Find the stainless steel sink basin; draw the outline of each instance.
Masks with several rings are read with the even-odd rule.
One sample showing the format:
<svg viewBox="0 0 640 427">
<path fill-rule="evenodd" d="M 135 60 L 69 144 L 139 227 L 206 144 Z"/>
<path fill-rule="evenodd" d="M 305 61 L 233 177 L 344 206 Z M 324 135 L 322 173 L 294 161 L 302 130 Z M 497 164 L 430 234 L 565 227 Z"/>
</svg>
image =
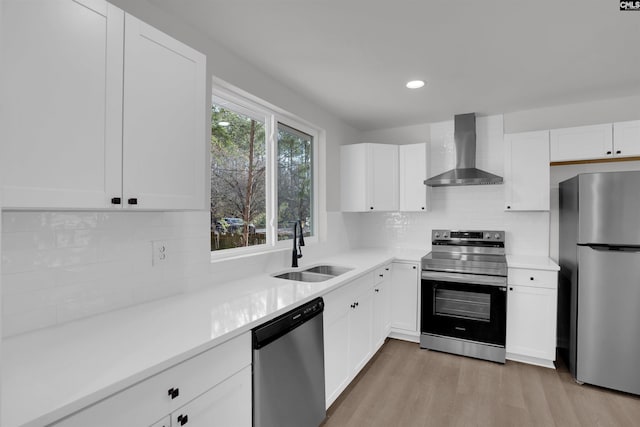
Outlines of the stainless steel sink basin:
<svg viewBox="0 0 640 427">
<path fill-rule="evenodd" d="M 320 282 L 332 279 L 335 276 L 304 271 L 292 271 L 273 276 L 273 277 L 289 280 L 304 282 Z"/>
<path fill-rule="evenodd" d="M 352 270 L 351 268 L 329 265 L 317 265 L 319 266 L 312 267 L 305 270 L 297 271 L 290 271 L 273 276 L 278 278 L 303 282 L 320 282 L 328 280 Z"/>
<path fill-rule="evenodd" d="M 305 270 L 303 271 L 307 272 L 323 274 L 334 276 L 338 276 L 352 270 L 352 268 L 342 267 L 343 266 L 325 265 L 319 265 Z"/>
</svg>

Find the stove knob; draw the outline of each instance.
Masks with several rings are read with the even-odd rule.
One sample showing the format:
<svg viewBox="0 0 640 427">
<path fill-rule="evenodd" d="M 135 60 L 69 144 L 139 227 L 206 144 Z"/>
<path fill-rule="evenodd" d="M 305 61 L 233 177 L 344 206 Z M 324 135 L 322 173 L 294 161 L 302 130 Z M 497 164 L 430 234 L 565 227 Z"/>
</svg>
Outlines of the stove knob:
<svg viewBox="0 0 640 427">
<path fill-rule="evenodd" d="M 448 238 L 448 234 L 446 233 L 443 234 L 443 239 L 447 239 Z"/>
<path fill-rule="evenodd" d="M 491 238 L 491 234 L 490 233 L 486 233 L 485 235 L 485 239 L 489 239 Z"/>
<path fill-rule="evenodd" d="M 437 231 L 434 236 L 435 236 L 436 239 L 440 237 L 439 233 Z"/>
<path fill-rule="evenodd" d="M 494 239 L 499 239 L 500 238 L 500 234 L 496 233 L 494 237 L 496 238 Z"/>
</svg>

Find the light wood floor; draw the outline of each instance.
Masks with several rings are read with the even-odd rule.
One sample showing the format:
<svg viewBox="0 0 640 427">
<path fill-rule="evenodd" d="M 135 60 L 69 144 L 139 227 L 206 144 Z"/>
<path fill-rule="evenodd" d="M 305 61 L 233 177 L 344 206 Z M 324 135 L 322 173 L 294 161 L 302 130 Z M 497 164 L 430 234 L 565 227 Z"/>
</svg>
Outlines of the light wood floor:
<svg viewBox="0 0 640 427">
<path fill-rule="evenodd" d="M 329 409 L 324 427 L 367 426 L 393 427 L 418 426 L 519 426 L 640 426 L 640 397 L 586 385 L 577 385 L 564 365 L 555 370 L 508 361 L 505 365 L 421 349 L 418 344 L 390 339 Z"/>
</svg>

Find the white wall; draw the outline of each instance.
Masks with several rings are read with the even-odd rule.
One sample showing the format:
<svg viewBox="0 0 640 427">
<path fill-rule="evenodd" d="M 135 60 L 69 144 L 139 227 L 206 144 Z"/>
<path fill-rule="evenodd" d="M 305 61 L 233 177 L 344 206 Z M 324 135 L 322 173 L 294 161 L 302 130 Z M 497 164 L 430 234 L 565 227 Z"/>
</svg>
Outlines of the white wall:
<svg viewBox="0 0 640 427">
<path fill-rule="evenodd" d="M 290 252 L 286 250 L 261 256 L 243 257 L 224 263 L 211 263 L 209 252 L 209 216 L 208 212 L 21 212 L 6 212 L 2 214 L 2 329 L 3 337 L 76 319 L 206 286 L 211 286 L 246 275 L 284 268 L 290 261 Z M 207 55 L 208 73 L 324 129 L 327 150 L 319 155 L 323 167 L 339 164 L 339 146 L 354 140 L 358 133 L 327 112 L 303 98 L 281 83 L 222 48 L 214 41 L 154 7 L 145 0 L 112 0 L 115 5 L 201 51 Z M 303 264 L 312 262 L 313 258 L 348 246 L 341 214 L 325 212 L 339 210 L 339 175 L 331 170 L 320 189 L 326 208 L 320 214 L 320 221 L 329 231 L 323 244 L 305 247 Z M 151 242 L 155 240 L 168 240 L 169 263 L 161 268 L 151 266 Z M 203 168 L 208 161 L 203 157 Z"/>
<path fill-rule="evenodd" d="M 504 212 L 504 185 L 486 185 L 481 186 L 437 187 L 431 188 L 430 211 L 423 213 L 372 213 L 350 214 L 346 220 L 356 236 L 355 243 L 360 246 L 389 247 L 424 249 L 425 253 L 431 249 L 430 234 L 432 229 L 487 229 L 506 230 L 506 253 L 548 255 L 549 214 L 544 212 Z M 400 135 L 393 143 L 429 141 L 429 177 L 455 167 L 455 153 L 453 147 L 453 121 L 436 123 L 362 133 L 360 142 L 389 142 L 393 134 Z M 502 176 L 504 172 L 503 122 L 502 116 L 477 117 L 477 167 Z"/>
</svg>

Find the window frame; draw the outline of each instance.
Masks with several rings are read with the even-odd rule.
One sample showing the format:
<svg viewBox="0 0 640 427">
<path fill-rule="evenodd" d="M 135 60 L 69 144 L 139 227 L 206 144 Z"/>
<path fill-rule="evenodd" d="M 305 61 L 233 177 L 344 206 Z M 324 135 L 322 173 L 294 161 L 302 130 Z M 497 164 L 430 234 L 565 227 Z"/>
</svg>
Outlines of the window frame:
<svg viewBox="0 0 640 427">
<path fill-rule="evenodd" d="M 307 245 L 313 245 L 319 242 L 323 225 L 320 220 L 321 207 L 323 200 L 320 194 L 320 156 L 324 146 L 324 130 L 313 124 L 241 90 L 214 78 L 210 98 L 211 104 L 215 104 L 254 118 L 258 118 L 264 116 L 266 168 L 265 175 L 265 195 L 267 222 L 267 234 L 265 244 L 220 250 L 216 251 L 210 251 L 212 262 L 223 259 L 247 256 L 291 249 L 291 240 L 277 240 L 277 202 L 278 198 L 277 189 L 278 170 L 277 157 L 277 131 L 279 123 L 307 134 L 313 138 L 312 165 L 313 170 L 312 187 L 312 206 L 313 235 L 304 238 Z M 209 142 L 207 146 L 208 160 L 208 168 L 207 173 L 209 185 L 211 184 L 211 158 Z M 207 194 L 210 204 L 211 191 L 209 187 Z M 209 106 L 209 118 L 212 106 Z"/>
</svg>

